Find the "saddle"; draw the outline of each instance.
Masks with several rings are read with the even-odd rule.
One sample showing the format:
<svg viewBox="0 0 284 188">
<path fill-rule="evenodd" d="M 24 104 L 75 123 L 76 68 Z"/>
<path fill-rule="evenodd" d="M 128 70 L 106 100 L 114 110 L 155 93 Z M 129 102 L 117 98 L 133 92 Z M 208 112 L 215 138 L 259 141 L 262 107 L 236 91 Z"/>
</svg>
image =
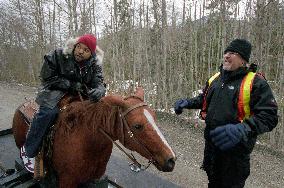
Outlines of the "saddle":
<svg viewBox="0 0 284 188">
<path fill-rule="evenodd" d="M 37 112 L 39 108 L 39 105 L 33 100 L 28 100 L 19 107 L 19 110 L 22 114 L 28 126 L 29 125 L 30 125 L 34 116 Z"/>
</svg>

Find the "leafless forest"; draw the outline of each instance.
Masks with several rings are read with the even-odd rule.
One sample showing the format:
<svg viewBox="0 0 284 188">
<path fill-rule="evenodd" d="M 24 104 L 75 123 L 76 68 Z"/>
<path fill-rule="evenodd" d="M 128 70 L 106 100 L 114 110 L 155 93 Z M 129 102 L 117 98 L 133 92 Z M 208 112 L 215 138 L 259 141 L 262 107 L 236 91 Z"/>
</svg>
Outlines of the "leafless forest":
<svg viewBox="0 0 284 188">
<path fill-rule="evenodd" d="M 279 125 L 274 131 L 261 137 L 261 142 L 266 145 L 279 151 L 284 151 L 284 60 L 284 0 L 175 0 L 37 0 L 0 0 L 0 80 L 27 83 L 38 86 L 39 81 L 38 77 L 42 62 L 43 55 L 53 49 L 63 46 L 66 39 L 86 33 L 93 33 L 97 35 L 99 45 L 105 51 L 104 64 L 105 81 L 109 86 L 110 90 L 123 92 L 128 83 L 131 89 L 138 84 L 143 86 L 146 90 L 146 100 L 156 108 L 169 111 L 176 99 L 182 97 L 192 97 L 196 91 L 202 88 L 208 78 L 217 71 L 222 61 L 223 50 L 230 40 L 237 38 L 247 38 L 252 42 L 253 46 L 251 61 L 259 65 L 259 71 L 264 73 L 272 88 L 279 104 Z M 185 115 L 190 116 L 193 111 Z"/>
</svg>

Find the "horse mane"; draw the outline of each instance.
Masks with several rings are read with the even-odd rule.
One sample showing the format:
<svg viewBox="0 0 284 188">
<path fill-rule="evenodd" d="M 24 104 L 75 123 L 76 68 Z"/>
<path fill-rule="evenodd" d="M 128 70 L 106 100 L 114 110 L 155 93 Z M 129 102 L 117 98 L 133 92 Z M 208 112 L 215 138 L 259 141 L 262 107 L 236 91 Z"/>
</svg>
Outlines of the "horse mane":
<svg viewBox="0 0 284 188">
<path fill-rule="evenodd" d="M 72 131 L 75 126 L 87 126 L 87 128 L 91 131 L 95 131 L 96 127 L 100 125 L 105 125 L 106 130 L 110 133 L 111 126 L 114 125 L 115 121 L 117 121 L 119 110 L 118 112 L 118 107 L 109 105 L 109 104 L 103 101 L 100 101 L 96 103 L 95 103 L 88 100 L 82 102 L 80 101 L 73 102 L 60 114 L 63 118 L 60 118 L 60 122 L 56 123 L 64 127 L 65 132 L 69 132 Z"/>
<path fill-rule="evenodd" d="M 124 110 L 125 110 L 130 106 L 121 106 L 121 104 L 114 102 L 116 98 L 117 99 L 121 98 L 121 96 L 113 96 L 111 99 L 106 97 L 99 101 L 95 103 L 89 100 L 83 101 L 78 101 L 72 102 L 60 113 L 60 117 L 57 125 L 61 125 L 64 132 L 68 134 L 79 128 L 86 127 L 90 132 L 94 133 L 99 130 L 98 127 L 100 127 L 109 134 L 112 135 L 115 140 L 119 139 L 124 144 L 124 126 L 118 126 L 122 124 L 120 114 Z M 124 101 L 129 100 L 128 104 L 132 100 L 139 100 L 143 102 L 142 98 L 136 95 L 132 95 L 123 99 Z"/>
</svg>

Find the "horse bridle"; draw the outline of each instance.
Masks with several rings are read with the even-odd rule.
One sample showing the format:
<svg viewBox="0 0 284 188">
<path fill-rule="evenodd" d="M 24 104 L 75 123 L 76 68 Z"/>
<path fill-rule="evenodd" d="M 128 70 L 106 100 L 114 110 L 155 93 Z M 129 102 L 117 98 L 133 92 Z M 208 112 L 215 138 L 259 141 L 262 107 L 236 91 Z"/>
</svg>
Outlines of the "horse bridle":
<svg viewBox="0 0 284 188">
<path fill-rule="evenodd" d="M 137 161 L 133 154 L 131 152 L 131 155 L 126 152 L 122 147 L 111 138 L 109 134 L 104 131 L 104 130 L 100 128 L 99 130 L 110 140 L 124 153 L 128 156 L 133 163 L 133 164 L 130 165 L 135 165 L 137 170 L 135 171 L 139 172 L 141 170 L 146 170 L 152 163 L 156 163 L 152 154 L 147 148 L 145 145 L 135 138 L 133 132 L 132 132 L 128 123 L 126 119 L 127 114 L 133 110 L 134 110 L 140 107 L 147 106 L 147 104 L 143 102 L 141 103 L 139 103 L 133 106 L 132 106 L 123 112 L 119 109 L 119 112 L 122 123 L 123 126 L 127 126 L 126 127 L 129 131 L 127 132 L 130 138 L 134 139 L 135 142 L 142 148 L 143 148 L 150 157 L 150 158 L 147 165 L 143 165 Z M 124 143 L 124 140 L 123 141 Z"/>
</svg>

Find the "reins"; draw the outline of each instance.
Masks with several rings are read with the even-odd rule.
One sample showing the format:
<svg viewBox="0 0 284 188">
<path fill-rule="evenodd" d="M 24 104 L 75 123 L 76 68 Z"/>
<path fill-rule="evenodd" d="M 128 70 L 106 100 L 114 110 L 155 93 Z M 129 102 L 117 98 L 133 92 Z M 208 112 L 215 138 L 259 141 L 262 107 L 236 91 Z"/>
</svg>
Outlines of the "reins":
<svg viewBox="0 0 284 188">
<path fill-rule="evenodd" d="M 133 155 L 128 154 L 124 149 L 109 136 L 108 133 L 106 133 L 103 129 L 99 128 L 99 131 L 105 135 L 111 142 L 112 140 L 112 143 L 116 145 L 124 154 L 126 154 L 127 157 L 132 161 L 133 161 L 134 164 L 138 166 L 142 166 L 141 165 L 135 158 L 134 156 L 133 158 Z"/>
</svg>

